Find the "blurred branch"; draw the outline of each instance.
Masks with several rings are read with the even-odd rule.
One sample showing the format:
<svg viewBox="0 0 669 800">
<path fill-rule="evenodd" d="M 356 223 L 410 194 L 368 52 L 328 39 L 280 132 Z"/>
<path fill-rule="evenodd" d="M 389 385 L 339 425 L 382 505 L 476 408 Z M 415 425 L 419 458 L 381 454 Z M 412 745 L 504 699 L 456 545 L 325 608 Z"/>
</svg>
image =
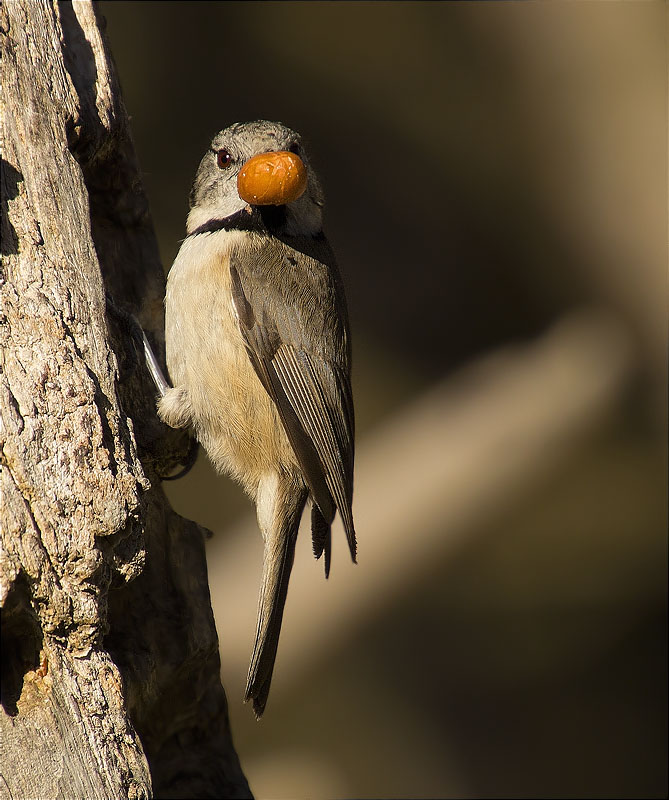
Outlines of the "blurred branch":
<svg viewBox="0 0 669 800">
<path fill-rule="evenodd" d="M 156 419 L 154 393 L 143 365 L 133 313 L 160 345 L 163 275 L 116 77 L 94 5 L 89 2 L 62 3 L 16 0 L 2 5 L 2 247 L 3 263 L 0 391 L 2 395 L 2 497 L 0 571 L 2 614 L 2 710 L 0 714 L 1 794 L 10 797 L 147 797 L 152 794 L 183 797 L 249 797 L 250 793 L 232 745 L 207 582 L 203 530 L 174 514 L 164 498 L 157 475 L 185 456 L 187 436 L 164 428 Z"/>
</svg>

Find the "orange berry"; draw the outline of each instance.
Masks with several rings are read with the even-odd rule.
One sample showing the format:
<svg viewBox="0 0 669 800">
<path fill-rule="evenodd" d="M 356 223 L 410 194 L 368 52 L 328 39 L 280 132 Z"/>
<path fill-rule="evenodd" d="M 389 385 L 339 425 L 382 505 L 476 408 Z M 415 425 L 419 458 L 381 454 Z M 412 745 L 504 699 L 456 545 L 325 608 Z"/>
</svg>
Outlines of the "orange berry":
<svg viewBox="0 0 669 800">
<path fill-rule="evenodd" d="M 239 197 L 251 205 L 283 205 L 297 200 L 305 191 L 307 184 L 307 170 L 301 159 L 290 151 L 278 151 L 261 154 L 253 157 L 246 162 L 239 173 L 237 180 Z"/>
</svg>

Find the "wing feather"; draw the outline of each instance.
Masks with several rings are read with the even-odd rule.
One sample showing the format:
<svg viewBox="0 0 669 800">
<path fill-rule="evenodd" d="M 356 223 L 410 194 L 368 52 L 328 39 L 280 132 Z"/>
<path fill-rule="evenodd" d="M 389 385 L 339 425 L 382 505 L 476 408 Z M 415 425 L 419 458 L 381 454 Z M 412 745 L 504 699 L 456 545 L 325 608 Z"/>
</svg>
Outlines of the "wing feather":
<svg viewBox="0 0 669 800">
<path fill-rule="evenodd" d="M 296 411 L 301 424 L 314 445 L 323 465 L 325 481 L 343 519 L 352 554 L 355 558 L 355 545 L 349 488 L 351 482 L 347 474 L 346 439 L 342 440 L 342 418 L 338 408 L 330 401 L 337 392 L 324 389 L 329 385 L 333 391 L 336 387 L 333 373 L 323 361 L 318 364 L 320 375 L 318 375 L 314 359 L 305 353 L 296 353 L 293 348 L 281 345 L 272 362 L 290 403 Z"/>
<path fill-rule="evenodd" d="M 350 381 L 349 347 L 346 308 L 338 272 L 328 247 L 324 261 L 310 255 L 303 241 L 295 248 L 275 238 L 256 237 L 242 255 L 233 255 L 230 263 L 233 299 L 251 363 L 276 406 L 290 442 L 322 518 L 314 528 L 314 551 L 326 552 L 329 571 L 329 528 L 336 509 L 340 511 L 353 560 L 356 555 L 356 541 L 351 509 L 352 498 L 354 417 Z"/>
</svg>

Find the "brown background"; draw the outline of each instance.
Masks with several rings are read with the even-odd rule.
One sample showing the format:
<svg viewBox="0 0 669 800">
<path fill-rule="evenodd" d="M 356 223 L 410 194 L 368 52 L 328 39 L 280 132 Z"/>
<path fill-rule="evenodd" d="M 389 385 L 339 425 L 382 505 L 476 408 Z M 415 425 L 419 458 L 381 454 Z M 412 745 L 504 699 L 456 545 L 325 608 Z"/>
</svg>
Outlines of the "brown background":
<svg viewBox="0 0 669 800">
<path fill-rule="evenodd" d="M 214 475 L 203 455 L 191 475 L 169 488 L 175 508 L 212 529 L 210 573 L 235 738 L 250 784 L 259 797 L 662 796 L 667 792 L 666 502 L 666 7 L 661 3 L 226 3 L 102 2 L 166 268 L 183 238 L 188 192 L 197 165 L 212 135 L 235 120 L 278 119 L 303 133 L 329 198 L 325 225 L 347 284 L 353 330 L 360 458 L 358 482 L 360 565 L 353 569 L 340 549 L 327 585 L 302 536 L 270 703 L 261 724 L 240 701 L 259 578 L 260 546 L 250 504 L 229 480 Z M 540 348 L 553 325 L 578 309 L 604 311 L 612 333 L 602 353 L 623 365 L 601 403 L 542 450 L 528 445 L 534 459 L 495 503 L 487 493 L 522 442 L 511 441 L 471 470 L 457 461 L 478 434 L 533 414 L 544 402 L 548 421 L 560 417 L 554 394 L 540 395 L 555 371 Z M 430 447 L 442 433 L 421 410 L 421 397 L 436 386 L 443 388 L 444 452 L 472 499 L 450 547 L 452 503 L 446 481 L 441 502 L 421 502 L 422 514 L 402 530 L 382 529 L 383 510 L 410 503 L 435 474 L 420 450 L 421 423 Z M 516 403 L 496 404 L 493 389 L 513 371 L 498 358 L 483 371 L 492 380 L 471 378 L 470 370 L 499 352 L 516 354 L 534 391 L 519 391 Z M 407 465 L 407 481 L 390 488 L 383 469 Z M 406 425 L 411 448 L 380 452 Z M 452 405 L 486 412 L 459 422 Z M 236 582 L 248 592 L 245 596 L 217 594 Z M 349 592 L 356 597 L 360 615 L 343 609 Z M 373 557 L 374 547 L 394 560 L 392 569 Z M 313 588 L 300 595 L 302 574 L 314 576 Z M 578 335 L 565 350 L 565 359 L 578 357 Z M 582 381 L 560 389 L 578 400 Z M 536 366 L 527 354 L 531 343 L 538 343 Z M 325 596 L 333 612 L 318 611 Z"/>
</svg>

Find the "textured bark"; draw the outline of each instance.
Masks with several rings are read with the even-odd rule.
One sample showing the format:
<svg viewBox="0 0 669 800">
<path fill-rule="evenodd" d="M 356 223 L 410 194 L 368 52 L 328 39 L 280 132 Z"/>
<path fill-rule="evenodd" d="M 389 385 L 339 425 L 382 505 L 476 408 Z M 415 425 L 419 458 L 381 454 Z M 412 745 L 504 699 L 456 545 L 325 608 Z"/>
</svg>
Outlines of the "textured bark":
<svg viewBox="0 0 669 800">
<path fill-rule="evenodd" d="M 0 287 L 0 379 L 2 438 L 0 601 L 2 605 L 2 706 L 0 722 L 0 797 L 250 797 L 231 741 L 225 695 L 219 679 L 218 643 L 209 598 L 202 528 L 177 516 L 167 505 L 158 478 L 185 458 L 190 442 L 184 434 L 165 428 L 156 418 L 153 388 L 145 370 L 131 314 L 138 318 L 160 353 L 164 279 L 114 69 L 95 7 L 88 2 L 62 3 L 13 0 L 0 6 L 2 45 L 2 271 Z"/>
</svg>

